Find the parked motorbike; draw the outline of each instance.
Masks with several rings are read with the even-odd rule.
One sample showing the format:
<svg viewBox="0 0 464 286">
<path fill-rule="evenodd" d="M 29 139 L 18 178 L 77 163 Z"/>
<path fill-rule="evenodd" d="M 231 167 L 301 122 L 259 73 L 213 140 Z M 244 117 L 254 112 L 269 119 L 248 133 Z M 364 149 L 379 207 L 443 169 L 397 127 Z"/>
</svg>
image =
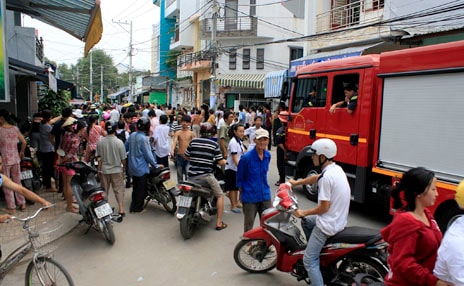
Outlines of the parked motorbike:
<svg viewBox="0 0 464 286">
<path fill-rule="evenodd" d="M 26 188 L 32 191 L 37 193 L 37 192 L 41 187 L 42 183 L 41 182 L 40 174 L 37 166 L 38 164 L 36 157 L 34 160 L 35 153 L 35 149 L 28 147 L 26 148 L 25 157 L 21 158 L 20 165 L 20 172 L 21 184 Z M 25 201 L 30 205 L 33 205 L 35 202 L 28 200 Z M 28 150 L 32 149 L 32 151 Z"/>
<path fill-rule="evenodd" d="M 161 205 L 165 208 L 167 212 L 173 214 L 177 211 L 177 206 L 176 197 L 179 193 L 176 189 L 176 183 L 171 179 L 171 175 L 169 167 L 163 167 L 161 168 L 151 168 L 148 177 L 148 193 L 144 207 L 145 208 L 149 202 L 154 201 Z"/>
<path fill-rule="evenodd" d="M 115 240 L 115 236 L 112 222 L 122 222 L 123 217 L 120 215 L 113 214 L 113 209 L 108 202 L 107 199 L 105 190 L 97 183 L 96 178 L 97 170 L 84 162 L 80 161 L 70 162 L 58 165 L 69 169 L 73 169 L 76 173 L 71 180 L 71 186 L 72 192 L 79 206 L 79 211 L 83 218 L 80 222 L 84 222 L 89 225 L 89 227 L 86 233 L 92 228 L 103 234 L 105 238 L 110 244 L 114 244 Z"/>
<path fill-rule="evenodd" d="M 290 184 L 282 184 L 278 189 L 273 203 L 273 207 L 264 211 L 259 226 L 245 233 L 234 249 L 234 260 L 239 267 L 251 273 L 264 273 L 276 268 L 283 272 L 289 272 L 299 281 L 304 280 L 307 284 L 311 284 L 303 263 L 303 257 L 306 246 L 306 241 L 296 224 L 297 219 L 291 215 L 298 208 L 297 199 L 291 189 Z M 342 231 L 329 239 L 321 252 L 320 259 L 320 267 L 325 285 L 353 285 L 357 274 L 364 273 L 372 277 L 373 282 L 382 281 L 388 271 L 386 260 L 386 253 L 387 243 L 383 241 L 378 230 L 354 226 L 347 227 Z"/>
</svg>

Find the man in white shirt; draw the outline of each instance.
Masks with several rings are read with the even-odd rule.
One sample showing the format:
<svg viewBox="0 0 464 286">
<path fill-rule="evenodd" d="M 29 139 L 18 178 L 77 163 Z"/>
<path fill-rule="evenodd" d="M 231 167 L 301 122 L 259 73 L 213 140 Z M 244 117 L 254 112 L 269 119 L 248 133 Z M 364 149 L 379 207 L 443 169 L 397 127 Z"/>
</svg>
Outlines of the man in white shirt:
<svg viewBox="0 0 464 286">
<path fill-rule="evenodd" d="M 153 136 L 154 140 L 153 142 L 155 147 L 155 153 L 158 164 L 162 164 L 164 166 L 169 166 L 169 159 L 168 161 L 170 150 L 170 146 L 168 140 L 170 129 L 167 125 L 168 117 L 165 115 L 161 115 L 160 119 L 160 125 L 155 128 Z"/>
<path fill-rule="evenodd" d="M 249 141 L 248 150 L 251 150 L 256 145 L 254 140 L 255 138 L 255 136 L 256 130 L 260 129 L 262 125 L 262 118 L 258 116 L 259 117 L 255 117 L 254 122 L 254 126 L 250 127 L 245 130 L 245 136 L 247 136 Z"/>
<path fill-rule="evenodd" d="M 343 230 L 347 223 L 351 194 L 350 187 L 346 175 L 341 167 L 336 164 L 333 160 L 337 153 L 337 147 L 334 141 L 326 138 L 322 138 L 315 141 L 310 147 L 313 152 L 312 157 L 314 166 L 320 166 L 322 170 L 322 174 L 296 180 L 292 179 L 289 181 L 292 186 L 317 182 L 319 187 L 318 204 L 315 208 L 304 210 L 299 209 L 294 212 L 294 216 L 302 218 L 302 226 L 308 240 L 307 246 L 304 255 L 303 262 L 312 286 L 324 286 L 322 275 L 320 271 L 320 253 L 326 242 L 330 237 Z"/>
<path fill-rule="evenodd" d="M 464 286 L 464 210 L 464 180 L 458 186 L 456 192 L 455 199 L 463 214 L 453 222 L 446 232 L 438 250 L 438 255 L 434 270 L 434 275 L 441 280 L 449 282 L 456 286 Z"/>
</svg>

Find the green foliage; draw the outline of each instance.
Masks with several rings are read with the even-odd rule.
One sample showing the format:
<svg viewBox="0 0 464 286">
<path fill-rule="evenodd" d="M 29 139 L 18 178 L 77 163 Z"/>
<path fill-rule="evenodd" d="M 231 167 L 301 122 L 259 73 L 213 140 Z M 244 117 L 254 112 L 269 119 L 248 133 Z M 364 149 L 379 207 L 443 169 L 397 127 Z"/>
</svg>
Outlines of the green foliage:
<svg viewBox="0 0 464 286">
<path fill-rule="evenodd" d="M 85 98 L 90 99 L 90 94 L 88 90 L 93 90 L 94 95 L 96 93 L 100 94 L 101 90 L 101 72 L 103 69 L 103 93 L 105 99 L 108 94 L 112 93 L 117 89 L 116 86 L 120 86 L 117 69 L 114 66 L 113 59 L 102 50 L 97 49 L 93 49 L 91 53 L 88 57 L 79 59 L 74 71 L 76 76 L 80 94 Z M 90 87 L 90 57 L 92 57 L 93 78 L 92 89 Z"/>
<path fill-rule="evenodd" d="M 56 116 L 61 115 L 62 110 L 67 107 L 69 106 L 70 96 L 70 91 L 58 90 L 58 94 L 51 90 L 48 90 L 48 93 L 39 99 L 39 103 L 38 104 L 39 110 L 43 110 L 47 109 L 51 111 L 53 116 Z"/>
<path fill-rule="evenodd" d="M 176 67 L 177 65 L 177 59 L 178 57 L 181 53 L 181 51 L 173 50 L 169 50 L 167 56 L 165 63 L 167 67 L 172 68 Z"/>
</svg>

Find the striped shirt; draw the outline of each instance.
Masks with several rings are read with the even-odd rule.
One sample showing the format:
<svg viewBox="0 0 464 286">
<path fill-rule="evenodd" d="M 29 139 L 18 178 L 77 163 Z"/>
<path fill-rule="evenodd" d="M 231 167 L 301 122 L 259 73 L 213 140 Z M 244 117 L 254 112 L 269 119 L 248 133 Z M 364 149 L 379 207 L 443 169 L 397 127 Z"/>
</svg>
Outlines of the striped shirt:
<svg viewBox="0 0 464 286">
<path fill-rule="evenodd" d="M 190 158 L 190 166 L 188 172 L 188 177 L 192 177 L 209 173 L 213 173 L 214 169 L 214 164 L 218 161 L 223 159 L 219 146 L 216 142 L 206 138 L 194 138 L 190 143 L 186 150 L 185 155 Z"/>
</svg>

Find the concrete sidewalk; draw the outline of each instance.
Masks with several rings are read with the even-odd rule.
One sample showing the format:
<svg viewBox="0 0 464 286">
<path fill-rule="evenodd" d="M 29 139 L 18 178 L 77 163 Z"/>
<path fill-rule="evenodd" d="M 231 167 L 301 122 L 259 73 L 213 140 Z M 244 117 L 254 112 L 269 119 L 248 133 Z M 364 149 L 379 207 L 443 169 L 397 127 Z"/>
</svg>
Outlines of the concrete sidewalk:
<svg viewBox="0 0 464 286">
<path fill-rule="evenodd" d="M 77 226 L 81 216 L 80 214 L 74 214 L 66 212 L 66 204 L 62 197 L 62 193 L 52 193 L 40 191 L 38 194 L 52 203 L 55 203 L 55 206 L 47 210 L 42 211 L 35 219 L 31 221 L 31 226 L 40 229 L 40 233 L 44 233 L 48 237 L 43 237 L 48 241 L 53 241 L 68 233 Z M 0 243 L 4 258 L 13 250 L 24 242 L 26 233 L 23 229 L 23 223 L 18 221 L 12 221 L 8 223 L 0 223 Z M 26 211 L 17 211 L 15 216 L 20 217 L 25 217 L 33 214 L 41 205 L 36 203 L 33 205 L 28 205 Z M 1 200 L 0 205 L 0 213 L 2 214 L 6 213 L 5 202 Z"/>
</svg>

